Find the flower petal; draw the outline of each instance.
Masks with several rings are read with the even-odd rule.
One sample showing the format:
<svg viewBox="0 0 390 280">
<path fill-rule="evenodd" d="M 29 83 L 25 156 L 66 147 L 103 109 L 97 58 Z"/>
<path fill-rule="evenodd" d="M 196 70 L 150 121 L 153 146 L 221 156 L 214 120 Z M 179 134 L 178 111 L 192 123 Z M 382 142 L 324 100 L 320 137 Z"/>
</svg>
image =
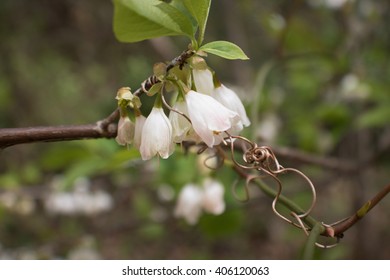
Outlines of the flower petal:
<svg viewBox="0 0 390 280">
<path fill-rule="evenodd" d="M 224 189 L 223 185 L 219 182 L 208 178 L 204 181 L 203 188 L 204 186 L 203 206 L 204 210 L 209 213 L 216 215 L 219 215 L 223 213 L 225 209 L 224 193 Z"/>
<path fill-rule="evenodd" d="M 240 121 L 238 114 L 228 109 L 210 96 L 190 90 L 186 95 L 186 100 L 188 111 L 194 130 L 209 147 L 219 144 L 223 138 L 223 132 L 228 130 Z"/>
<path fill-rule="evenodd" d="M 201 70 L 193 69 L 192 74 L 193 72 L 193 77 L 196 89 L 197 92 L 210 95 L 213 91 L 214 87 L 213 79 L 213 75 L 211 71 L 209 69 L 203 70 Z"/>
<path fill-rule="evenodd" d="M 229 109 L 235 112 L 239 115 L 241 119 L 242 125 L 246 127 L 250 125 L 250 121 L 248 117 L 247 116 L 245 108 L 242 103 L 240 99 L 234 91 L 228 88 L 222 84 L 222 85 L 218 87 L 213 91 L 212 96 L 213 97 L 222 104 Z"/>
<path fill-rule="evenodd" d="M 162 108 L 154 107 L 148 117 L 145 121 L 142 131 L 140 151 L 142 159 L 145 160 L 151 159 L 153 157 L 158 153 L 161 157 L 165 159 L 169 157 L 173 152 L 172 129 L 171 123 L 169 121 Z"/>
<path fill-rule="evenodd" d="M 124 117 L 120 117 L 118 124 L 117 135 L 115 139 L 118 144 L 123 146 L 129 144 L 133 141 L 134 135 L 134 123 L 132 123 L 128 116 Z"/>
<path fill-rule="evenodd" d="M 186 139 L 192 127 L 191 123 L 184 117 L 178 113 L 174 111 L 171 111 L 169 115 L 169 119 L 171 123 L 172 127 L 173 142 L 180 143 L 183 141 L 189 139 Z M 183 101 L 177 101 L 173 107 L 175 110 L 186 115 L 188 115 L 187 106 L 185 102 Z"/>
<path fill-rule="evenodd" d="M 134 142 L 134 146 L 138 149 L 140 149 L 141 144 L 142 132 L 144 124 L 146 120 L 146 118 L 142 115 L 136 116 L 135 123 Z"/>
<path fill-rule="evenodd" d="M 194 225 L 198 220 L 200 216 L 202 209 L 203 192 L 201 188 L 195 185 L 191 184 L 186 184 L 182 189 L 179 195 L 176 206 L 173 214 L 177 217 L 183 217 L 189 224 Z"/>
</svg>

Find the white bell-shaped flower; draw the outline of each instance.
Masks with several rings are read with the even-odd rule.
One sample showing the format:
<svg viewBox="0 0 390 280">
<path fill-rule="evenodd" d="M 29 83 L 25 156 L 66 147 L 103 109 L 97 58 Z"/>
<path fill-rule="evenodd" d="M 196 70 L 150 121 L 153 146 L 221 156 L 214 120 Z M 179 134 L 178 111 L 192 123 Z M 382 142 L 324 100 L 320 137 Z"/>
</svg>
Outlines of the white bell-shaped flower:
<svg viewBox="0 0 390 280">
<path fill-rule="evenodd" d="M 174 215 L 179 218 L 181 217 L 185 219 L 189 225 L 193 225 L 197 222 L 203 210 L 208 213 L 215 215 L 220 215 L 225 211 L 224 192 L 224 188 L 222 184 L 217 181 L 210 178 L 207 178 L 204 182 L 202 187 L 192 184 L 188 184 L 184 186 L 180 192 L 174 212 Z"/>
<path fill-rule="evenodd" d="M 201 93 L 211 95 L 214 89 L 213 76 L 212 72 L 208 69 L 201 70 L 193 69 L 192 72 L 195 85 L 196 89 L 196 91 Z"/>
<path fill-rule="evenodd" d="M 134 146 L 138 149 L 140 149 L 141 144 L 143 127 L 146 120 L 146 118 L 142 115 L 138 115 L 135 119 L 135 127 L 134 138 L 133 142 Z"/>
<path fill-rule="evenodd" d="M 219 182 L 210 178 L 208 178 L 204 181 L 203 185 L 204 189 L 203 200 L 203 209 L 207 212 L 215 215 L 219 215 L 223 213 L 225 209 L 224 193 L 224 189 L 223 185 Z"/>
<path fill-rule="evenodd" d="M 153 108 L 148 117 L 147 117 L 143 126 L 141 140 L 140 151 L 142 159 L 145 160 L 151 159 L 153 157 L 158 154 L 165 159 L 169 157 L 173 153 L 172 128 L 171 124 L 168 118 L 161 107 L 153 107 Z"/>
<path fill-rule="evenodd" d="M 227 108 L 238 114 L 240 118 L 240 123 L 237 124 L 237 126 L 232 128 L 232 133 L 239 133 L 243 127 L 246 127 L 250 125 L 250 121 L 247 116 L 246 111 L 240 99 L 235 92 L 222 84 L 215 88 L 212 93 L 211 96 Z"/>
<path fill-rule="evenodd" d="M 177 203 L 174 212 L 175 217 L 181 217 L 186 220 L 188 224 L 192 225 L 196 224 L 200 216 L 202 211 L 203 197 L 203 193 L 201 188 L 195 185 L 191 184 L 186 184 L 182 189 L 179 195 Z"/>
<path fill-rule="evenodd" d="M 135 131 L 134 123 L 130 120 L 128 116 L 121 116 L 119 119 L 118 124 L 117 135 L 115 139 L 118 144 L 121 145 L 125 146 L 123 145 L 131 144 L 133 140 Z"/>
<path fill-rule="evenodd" d="M 223 132 L 228 130 L 240 123 L 240 118 L 238 114 L 230 110 L 210 96 L 196 92 L 197 91 L 190 90 L 185 97 L 189 117 L 192 123 L 193 128 L 200 138 L 210 147 L 220 144 L 224 136 Z"/>
<path fill-rule="evenodd" d="M 176 143 L 180 143 L 183 141 L 192 141 L 199 142 L 200 140 L 199 136 L 195 132 L 192 127 L 192 125 L 190 121 L 180 114 L 172 110 L 169 115 L 169 119 L 171 123 L 173 131 L 173 141 Z M 178 100 L 173 107 L 176 111 L 184 114 L 184 115 L 188 116 L 187 106 L 184 100 Z"/>
</svg>

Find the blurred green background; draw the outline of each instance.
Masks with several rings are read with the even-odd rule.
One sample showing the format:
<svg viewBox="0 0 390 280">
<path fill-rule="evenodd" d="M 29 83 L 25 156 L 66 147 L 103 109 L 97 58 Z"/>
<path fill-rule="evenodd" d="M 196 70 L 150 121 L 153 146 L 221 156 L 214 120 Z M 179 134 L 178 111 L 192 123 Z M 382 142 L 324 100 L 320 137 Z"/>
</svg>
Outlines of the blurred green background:
<svg viewBox="0 0 390 280">
<path fill-rule="evenodd" d="M 282 165 L 299 168 L 313 180 L 318 192 L 318 202 L 313 215 L 328 224 L 349 215 L 389 182 L 390 151 L 390 2 L 369 0 L 297 0 L 293 1 L 213 0 L 205 41 L 228 40 L 238 44 L 250 56 L 251 61 L 227 61 L 210 55 L 208 62 L 223 82 L 236 90 L 246 105 L 253 125 L 243 133 L 260 143 L 286 147 L 320 156 L 367 163 L 357 173 L 330 170 L 314 164 L 304 164 L 287 156 L 278 158 Z M 253 187 L 250 202 L 242 203 L 232 194 L 232 186 L 238 177 L 229 169 L 224 168 L 210 175 L 225 183 L 227 209 L 221 216 L 203 215 L 197 225 L 191 226 L 173 216 L 175 201 L 181 187 L 189 182 L 197 182 L 202 171 L 196 156 L 183 154 L 179 147 L 174 156 L 166 160 L 141 161 L 137 152 L 120 147 L 112 140 L 90 140 L 71 142 L 21 145 L 5 149 L 0 154 L 0 259 L 296 259 L 300 257 L 306 239 L 303 233 L 280 220 L 271 212 L 271 200 Z M 129 86 L 136 90 L 144 79 L 150 75 L 155 62 L 170 60 L 186 48 L 188 41 L 182 38 L 164 38 L 133 44 L 122 44 L 116 41 L 112 31 L 112 1 L 63 0 L 59 1 L 39 0 L 1 0 L 0 8 L 0 127 L 16 127 L 92 123 L 107 116 L 116 108 L 115 95 L 118 87 Z M 387 197 L 364 219 L 348 231 L 338 247 L 328 250 L 316 250 L 315 259 L 390 259 L 390 201 Z M 285 184 L 290 196 L 304 206 L 309 195 L 291 178 L 286 178 Z"/>
</svg>

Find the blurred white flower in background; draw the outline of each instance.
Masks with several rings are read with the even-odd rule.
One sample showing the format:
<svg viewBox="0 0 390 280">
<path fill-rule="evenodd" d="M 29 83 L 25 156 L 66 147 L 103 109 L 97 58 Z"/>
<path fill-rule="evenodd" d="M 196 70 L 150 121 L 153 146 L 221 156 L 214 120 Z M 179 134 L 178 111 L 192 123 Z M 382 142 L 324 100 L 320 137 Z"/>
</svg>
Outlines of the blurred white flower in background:
<svg viewBox="0 0 390 280">
<path fill-rule="evenodd" d="M 174 214 L 177 218 L 181 217 L 185 219 L 188 224 L 192 225 L 196 224 L 203 210 L 208 213 L 215 215 L 219 215 L 223 213 L 225 209 L 224 193 L 224 189 L 223 185 L 219 182 L 213 179 L 207 178 L 204 182 L 202 187 L 192 184 L 188 184 L 184 186 L 180 192 L 174 212 Z"/>
<path fill-rule="evenodd" d="M 104 212 L 110 210 L 113 206 L 113 198 L 108 193 L 101 190 L 93 191 L 90 190 L 90 183 L 88 179 L 84 178 L 78 178 L 76 181 L 72 191 L 66 192 L 56 192 L 56 191 L 49 193 L 45 201 L 45 208 L 49 213 L 71 215 L 80 214 L 89 215 Z"/>
<path fill-rule="evenodd" d="M 223 213 L 225 209 L 224 193 L 224 189 L 223 185 L 219 182 L 215 180 L 209 179 L 211 178 L 206 178 L 203 185 L 204 190 L 203 193 L 203 209 L 207 212 L 214 215 L 219 215 Z"/>
<path fill-rule="evenodd" d="M 173 214 L 177 217 L 182 217 L 191 225 L 195 225 L 198 220 L 202 211 L 203 197 L 202 189 L 196 185 L 192 184 L 186 184 L 182 189 L 179 195 L 176 207 Z"/>
<path fill-rule="evenodd" d="M 354 0 L 310 0 L 307 2 L 313 6 L 319 6 L 323 5 L 329 8 L 334 9 L 339 9 L 343 7 L 347 2 L 354 2 Z"/>
</svg>

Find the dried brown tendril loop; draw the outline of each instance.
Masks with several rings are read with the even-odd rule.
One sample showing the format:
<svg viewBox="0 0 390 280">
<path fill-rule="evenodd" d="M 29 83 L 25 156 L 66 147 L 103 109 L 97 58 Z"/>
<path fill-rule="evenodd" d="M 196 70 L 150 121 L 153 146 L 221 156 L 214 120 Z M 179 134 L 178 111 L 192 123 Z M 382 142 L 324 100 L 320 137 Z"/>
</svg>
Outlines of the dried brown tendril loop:
<svg viewBox="0 0 390 280">
<path fill-rule="evenodd" d="M 316 193 L 315 187 L 311 181 L 305 174 L 298 170 L 293 168 L 282 168 L 278 171 L 272 173 L 276 175 L 277 175 L 281 173 L 293 172 L 297 174 L 303 178 L 307 183 L 309 186 L 312 193 L 312 201 L 310 206 L 305 212 L 301 214 L 297 214 L 298 217 L 303 218 L 309 215 L 313 209 L 316 203 L 317 198 Z"/>
<path fill-rule="evenodd" d="M 238 184 L 240 180 L 238 179 L 236 179 L 232 185 L 232 192 L 236 200 L 237 200 L 244 203 L 244 202 L 248 202 L 250 198 L 249 191 L 249 182 L 256 178 L 252 178 L 248 177 L 245 184 L 244 189 L 245 193 L 245 197 L 244 199 L 240 198 L 237 192 Z"/>
<path fill-rule="evenodd" d="M 272 203 L 272 209 L 275 214 L 283 220 L 299 228 L 301 227 L 279 212 L 276 208 L 277 202 L 278 202 L 282 192 L 282 185 L 281 181 L 277 178 L 275 174 L 274 174 L 268 170 L 264 169 L 261 169 L 261 171 L 262 171 L 268 175 L 276 181 L 278 187 L 277 192 L 274 199 Z"/>
<path fill-rule="evenodd" d="M 202 154 L 204 152 L 208 149 L 208 146 L 204 144 L 204 145 L 201 146 L 197 152 L 198 155 Z"/>
<path fill-rule="evenodd" d="M 325 226 L 332 227 L 341 223 L 349 219 L 349 217 L 345 218 L 344 218 L 329 225 L 325 225 L 324 223 Z"/>
<path fill-rule="evenodd" d="M 151 76 L 141 83 L 141 88 L 144 93 L 147 93 L 150 89 L 151 87 L 157 83 L 162 82 L 154 75 L 152 76 Z"/>
<path fill-rule="evenodd" d="M 255 169 L 264 173 L 274 179 L 278 186 L 277 192 L 272 204 L 272 208 L 275 214 L 287 222 L 299 228 L 302 228 L 302 224 L 294 222 L 279 212 L 276 208 L 276 206 L 279 200 L 283 189 L 281 181 L 276 177 L 280 174 L 284 174 L 288 172 L 294 172 L 303 178 L 308 184 L 312 193 L 312 201 L 308 210 L 301 214 L 293 213 L 299 218 L 303 218 L 309 215 L 313 208 L 316 202 L 316 192 L 313 184 L 309 178 L 299 170 L 292 168 L 285 168 L 281 165 L 279 163 L 274 153 L 270 147 L 266 146 L 262 146 L 258 147 L 256 144 L 241 136 L 233 136 L 229 135 L 232 158 L 233 162 L 238 166 L 244 169 Z M 247 165 L 239 163 L 234 159 L 234 150 L 233 139 L 239 139 L 251 145 L 249 149 L 244 152 L 243 159 Z M 260 177 L 256 176 L 249 178 L 252 180 Z"/>
<path fill-rule="evenodd" d="M 219 155 L 218 151 L 215 151 L 215 153 L 210 155 L 211 156 L 206 157 L 203 162 L 204 166 L 210 169 L 215 171 L 216 170 L 220 169 L 224 164 L 224 158 L 220 156 Z M 216 166 L 209 165 L 207 162 L 213 159 L 215 158 L 217 159 L 217 163 Z"/>
<path fill-rule="evenodd" d="M 274 173 L 278 172 L 283 168 L 279 163 L 271 148 L 264 146 L 259 147 L 255 146 L 250 149 L 247 150 L 244 154 L 243 158 L 246 163 L 251 164 L 252 164 L 257 167 L 258 171 L 264 169 L 272 173 Z"/>
<path fill-rule="evenodd" d="M 241 136 L 234 136 L 230 135 L 227 131 L 225 132 L 228 136 L 226 140 L 225 138 L 224 141 L 224 143 L 227 147 L 228 145 L 228 144 L 227 140 L 229 140 L 230 144 L 231 156 L 231 158 L 234 164 L 239 167 L 246 170 L 251 169 L 256 169 L 256 167 L 254 166 L 250 166 L 242 164 L 237 161 L 234 156 L 234 148 L 235 150 L 234 144 L 234 140 L 237 139 L 241 140 L 251 145 L 252 146 L 251 150 L 252 149 L 258 146 L 256 145 L 258 144 L 254 143 L 246 138 Z"/>
</svg>

